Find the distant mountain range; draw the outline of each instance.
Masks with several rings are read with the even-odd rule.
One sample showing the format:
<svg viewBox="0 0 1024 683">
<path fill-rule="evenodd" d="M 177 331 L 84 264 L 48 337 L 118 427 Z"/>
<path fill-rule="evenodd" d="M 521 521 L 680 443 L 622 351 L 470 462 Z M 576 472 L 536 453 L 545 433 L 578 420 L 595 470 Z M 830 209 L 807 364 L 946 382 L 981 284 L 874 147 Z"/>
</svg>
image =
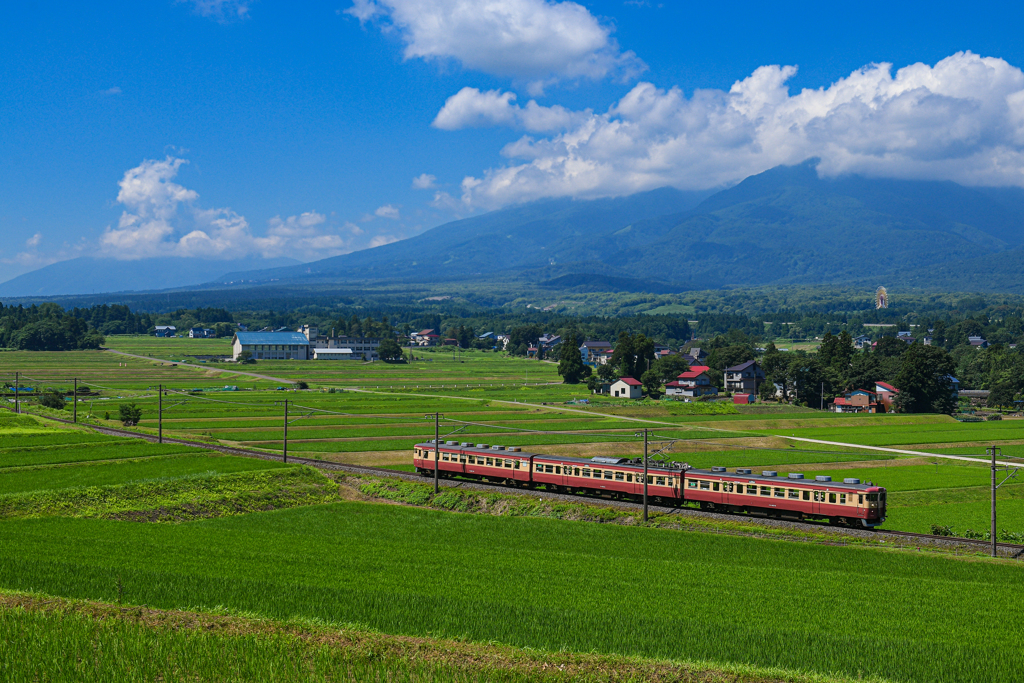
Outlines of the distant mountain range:
<svg viewBox="0 0 1024 683">
<path fill-rule="evenodd" d="M 537 201 L 442 225 L 403 241 L 310 263 L 218 263 L 176 260 L 114 262 L 83 259 L 55 264 L 0 285 L 0 296 L 43 295 L 166 288 L 233 281 L 235 287 L 275 281 L 284 284 L 375 281 L 429 283 L 462 280 L 502 283 L 526 282 L 562 291 L 622 291 L 655 293 L 745 285 L 898 285 L 952 291 L 1024 291 L 1024 191 L 1020 188 L 972 188 L 945 181 L 911 181 L 845 176 L 833 179 L 818 178 L 815 159 L 799 165 L 773 168 L 720 192 L 687 192 L 666 188 L 619 198 L 584 201 L 568 199 Z"/>
<path fill-rule="evenodd" d="M 536 202 L 442 225 L 411 239 L 294 267 L 231 274 L 233 279 L 294 281 L 395 279 L 416 282 L 475 279 L 493 280 L 526 279 L 558 289 L 662 292 L 736 285 L 900 283 L 924 288 L 1024 291 L 1024 198 L 1022 188 L 969 188 L 951 182 L 911 181 L 846 176 L 833 179 L 819 179 L 814 159 L 796 166 L 774 168 L 715 194 L 688 193 L 666 188 L 622 198 L 587 201 L 560 200 Z"/>
<path fill-rule="evenodd" d="M 0 283 L 0 297 L 19 297 L 69 295 L 116 292 L 158 290 L 203 284 L 219 278 L 228 271 L 292 266 L 301 262 L 288 258 L 265 259 L 251 258 L 223 261 L 182 258 L 152 258 L 130 261 L 107 258 L 81 257 L 71 260 L 55 263 Z"/>
</svg>

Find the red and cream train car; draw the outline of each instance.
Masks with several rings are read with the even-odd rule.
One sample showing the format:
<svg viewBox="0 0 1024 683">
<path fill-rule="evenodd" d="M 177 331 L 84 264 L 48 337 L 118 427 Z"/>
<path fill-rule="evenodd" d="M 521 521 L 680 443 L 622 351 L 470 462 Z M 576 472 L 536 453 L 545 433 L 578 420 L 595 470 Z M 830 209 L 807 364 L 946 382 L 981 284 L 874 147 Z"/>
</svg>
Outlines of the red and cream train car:
<svg viewBox="0 0 1024 683">
<path fill-rule="evenodd" d="M 845 479 L 843 483 L 833 482 L 826 476 L 817 476 L 813 482 L 796 473 L 782 479 L 770 470 L 758 475 L 741 468 L 729 473 L 724 467 L 714 467 L 711 471 L 694 469 L 685 464 L 674 463 L 670 466 L 649 466 L 647 487 L 649 500 L 659 505 L 679 505 L 685 502 L 697 502 L 702 509 L 728 513 L 801 519 L 826 519 L 832 524 L 852 526 L 875 527 L 885 521 L 885 489 L 854 479 Z M 642 500 L 644 485 L 642 460 L 616 457 L 575 458 L 524 452 L 519 448 L 467 442 L 448 441 L 437 446 L 439 476 L 475 479 L 516 487 L 533 488 L 541 485 L 547 490 L 637 501 Z M 414 447 L 414 466 L 421 475 L 430 476 L 434 469 L 434 443 L 424 442 Z"/>
</svg>

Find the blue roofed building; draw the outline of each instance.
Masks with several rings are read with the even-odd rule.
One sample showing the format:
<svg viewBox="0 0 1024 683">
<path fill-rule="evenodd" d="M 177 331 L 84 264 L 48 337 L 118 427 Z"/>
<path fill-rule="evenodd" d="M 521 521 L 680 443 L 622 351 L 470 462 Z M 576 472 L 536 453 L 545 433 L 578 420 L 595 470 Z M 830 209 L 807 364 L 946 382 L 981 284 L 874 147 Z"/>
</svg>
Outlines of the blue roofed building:
<svg viewBox="0 0 1024 683">
<path fill-rule="evenodd" d="M 305 334 L 297 332 L 239 332 L 235 333 L 232 341 L 233 349 L 233 357 L 236 362 L 242 352 L 248 351 L 254 360 L 310 360 L 310 343 Z"/>
</svg>

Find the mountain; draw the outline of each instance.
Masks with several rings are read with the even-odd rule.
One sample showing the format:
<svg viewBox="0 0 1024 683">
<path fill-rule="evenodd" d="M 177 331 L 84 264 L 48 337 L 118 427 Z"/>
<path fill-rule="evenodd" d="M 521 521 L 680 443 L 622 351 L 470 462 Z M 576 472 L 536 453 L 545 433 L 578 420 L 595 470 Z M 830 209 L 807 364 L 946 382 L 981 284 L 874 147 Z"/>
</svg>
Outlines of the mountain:
<svg viewBox="0 0 1024 683">
<path fill-rule="evenodd" d="M 265 271 L 232 274 L 232 279 L 308 282 L 319 280 L 402 280 L 413 282 L 474 279 L 535 281 L 545 287 L 592 291 L 604 284 L 605 291 L 665 291 L 733 285 L 800 284 L 901 284 L 948 289 L 1000 287 L 1000 281 L 1024 290 L 1024 281 L 1012 270 L 1021 258 L 992 259 L 992 254 L 1015 254 L 1024 247 L 1024 191 L 1019 188 L 970 188 L 951 182 L 880 179 L 852 175 L 829 179 L 818 178 L 815 159 L 798 165 L 771 169 L 709 196 L 666 188 L 621 198 L 588 201 L 556 200 L 536 202 L 442 225 L 405 241 L 302 265 Z"/>
<path fill-rule="evenodd" d="M 286 258 L 267 259 L 253 258 L 220 261 L 183 258 L 152 258 L 130 261 L 107 258 L 82 257 L 56 263 L 19 276 L 0 284 L 0 296 L 7 297 L 67 295 L 91 293 L 156 290 L 203 284 L 219 278 L 226 272 L 296 265 L 298 261 Z"/>
</svg>

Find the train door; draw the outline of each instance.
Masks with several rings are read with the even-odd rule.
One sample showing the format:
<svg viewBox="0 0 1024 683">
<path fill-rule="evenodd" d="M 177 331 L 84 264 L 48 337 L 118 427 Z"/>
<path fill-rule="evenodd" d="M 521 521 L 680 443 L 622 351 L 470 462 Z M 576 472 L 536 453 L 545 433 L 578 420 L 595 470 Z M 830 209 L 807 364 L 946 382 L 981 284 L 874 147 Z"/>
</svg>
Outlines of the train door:
<svg viewBox="0 0 1024 683">
<path fill-rule="evenodd" d="M 825 491 L 815 490 L 812 496 L 813 499 L 812 504 L 812 514 L 817 515 L 823 514 L 822 510 L 824 506 L 826 493 Z"/>
<path fill-rule="evenodd" d="M 726 505 L 731 504 L 731 499 L 734 492 L 735 486 L 733 482 L 727 481 L 722 481 L 722 503 Z"/>
</svg>

